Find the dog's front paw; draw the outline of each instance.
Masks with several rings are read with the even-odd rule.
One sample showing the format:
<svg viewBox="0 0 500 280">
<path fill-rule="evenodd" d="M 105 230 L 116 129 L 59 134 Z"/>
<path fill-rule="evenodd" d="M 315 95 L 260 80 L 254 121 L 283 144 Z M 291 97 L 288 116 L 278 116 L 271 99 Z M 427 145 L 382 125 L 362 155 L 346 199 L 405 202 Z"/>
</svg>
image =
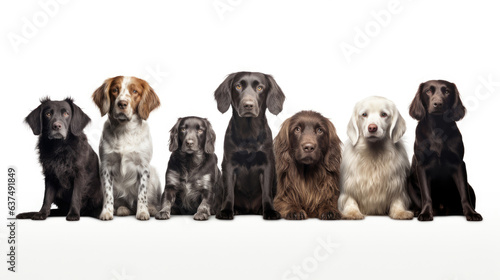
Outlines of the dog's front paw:
<svg viewBox="0 0 500 280">
<path fill-rule="evenodd" d="M 364 219 L 364 215 L 358 210 L 356 209 L 353 209 L 346 211 L 342 213 L 342 219 L 351 220 L 359 220 Z"/>
<path fill-rule="evenodd" d="M 105 221 L 114 219 L 113 218 L 113 213 L 109 211 L 106 209 L 104 209 L 101 213 L 99 217 L 99 219 Z"/>
<path fill-rule="evenodd" d="M 327 210 L 327 211 L 320 213 L 319 218 L 321 220 L 338 220 L 342 218 L 342 216 L 338 211 L 332 210 Z"/>
<path fill-rule="evenodd" d="M 69 221 L 79 221 L 80 219 L 80 215 L 77 213 L 71 213 L 71 212 L 66 216 L 66 220 Z"/>
<path fill-rule="evenodd" d="M 299 211 L 295 211 L 293 210 L 287 213 L 284 218 L 288 220 L 303 220 L 307 219 L 307 215 L 305 211 L 301 209 Z"/>
<path fill-rule="evenodd" d="M 200 221 L 204 221 L 209 219 L 209 213 L 203 212 L 197 212 L 194 216 L 194 220 Z"/>
<path fill-rule="evenodd" d="M 277 220 L 281 218 L 281 217 L 280 213 L 272 209 L 267 209 L 269 210 L 264 210 L 263 215 L 263 219 L 268 220 Z"/>
<path fill-rule="evenodd" d="M 139 211 L 141 212 L 137 212 L 136 217 L 136 219 L 143 221 L 151 219 L 150 218 L 150 216 L 149 212 L 145 211 Z"/>
<path fill-rule="evenodd" d="M 227 220 L 232 220 L 234 217 L 234 213 L 233 211 L 228 209 L 223 209 L 225 210 L 222 210 L 216 214 L 216 218 L 218 219 Z"/>
<path fill-rule="evenodd" d="M 389 215 L 392 219 L 401 220 L 409 220 L 413 219 L 414 215 L 414 213 L 410 211 L 402 210 L 401 211 L 397 211 L 390 215 Z"/>
<path fill-rule="evenodd" d="M 483 219 L 481 215 L 479 213 L 475 212 L 473 213 L 465 214 L 467 221 L 482 221 Z"/>
<path fill-rule="evenodd" d="M 32 220 L 44 220 L 48 217 L 48 213 L 40 212 L 35 213 L 32 217 Z"/>
<path fill-rule="evenodd" d="M 433 219 L 433 214 L 430 212 L 421 212 L 418 216 L 418 220 L 421 221 L 432 221 Z"/>
<path fill-rule="evenodd" d="M 168 211 L 161 211 L 159 212 L 155 215 L 155 218 L 158 220 L 166 220 L 170 218 L 170 212 Z"/>
</svg>

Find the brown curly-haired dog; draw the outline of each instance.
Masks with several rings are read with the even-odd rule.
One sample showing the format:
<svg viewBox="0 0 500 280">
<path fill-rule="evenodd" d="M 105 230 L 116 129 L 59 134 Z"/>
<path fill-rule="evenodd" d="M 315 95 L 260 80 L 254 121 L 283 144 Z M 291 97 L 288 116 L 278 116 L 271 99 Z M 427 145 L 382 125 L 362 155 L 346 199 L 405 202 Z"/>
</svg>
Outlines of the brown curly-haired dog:
<svg viewBox="0 0 500 280">
<path fill-rule="evenodd" d="M 339 194 L 339 177 L 341 157 L 341 142 L 337 135 L 334 125 L 319 113 L 312 111 L 301 111 L 284 122 L 279 133 L 274 140 L 274 147 L 276 159 L 277 178 L 278 182 L 276 196 L 274 200 L 275 207 L 285 219 L 296 220 L 302 220 L 308 217 L 314 217 L 325 220 L 341 219 L 341 215 L 337 206 Z"/>
</svg>

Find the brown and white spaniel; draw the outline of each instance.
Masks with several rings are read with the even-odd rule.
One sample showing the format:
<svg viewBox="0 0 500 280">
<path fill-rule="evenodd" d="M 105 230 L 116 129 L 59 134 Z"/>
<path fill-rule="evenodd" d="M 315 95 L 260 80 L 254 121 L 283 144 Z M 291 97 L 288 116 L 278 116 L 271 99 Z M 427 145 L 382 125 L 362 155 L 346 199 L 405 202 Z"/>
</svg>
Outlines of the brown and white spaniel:
<svg viewBox="0 0 500 280">
<path fill-rule="evenodd" d="M 119 76 L 106 80 L 93 94 L 93 100 L 100 110 L 103 117 L 107 113 L 109 119 L 105 122 L 99 148 L 101 163 L 101 180 L 104 191 L 104 203 L 102 212 L 100 216 L 101 220 L 111 220 L 114 214 L 121 216 L 125 216 L 135 213 L 137 220 L 147 220 L 158 211 L 161 193 L 161 185 L 155 169 L 150 166 L 152 155 L 152 143 L 148 125 L 145 120 L 149 117 L 150 112 L 160 105 L 158 96 L 146 81 L 135 77 Z"/>
</svg>

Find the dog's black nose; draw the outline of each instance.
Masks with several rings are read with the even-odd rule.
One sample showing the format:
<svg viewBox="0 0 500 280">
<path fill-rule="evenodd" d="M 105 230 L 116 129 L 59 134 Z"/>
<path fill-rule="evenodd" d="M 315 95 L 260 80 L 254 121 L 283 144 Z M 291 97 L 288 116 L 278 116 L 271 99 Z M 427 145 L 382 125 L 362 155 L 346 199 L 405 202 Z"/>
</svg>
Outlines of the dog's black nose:
<svg viewBox="0 0 500 280">
<path fill-rule="evenodd" d="M 372 133 L 376 132 L 378 128 L 377 125 L 373 124 L 370 124 L 368 127 L 368 131 Z"/>
<path fill-rule="evenodd" d="M 442 102 L 434 102 L 433 105 L 434 108 L 442 108 L 443 104 Z"/>
<path fill-rule="evenodd" d="M 52 126 L 53 130 L 60 130 L 62 127 L 62 123 L 58 122 L 54 122 Z"/>
<path fill-rule="evenodd" d="M 315 145 L 311 143 L 307 143 L 302 146 L 304 152 L 309 153 L 313 152 L 315 149 Z"/>
<path fill-rule="evenodd" d="M 194 141 L 190 139 L 186 140 L 186 146 L 191 148 L 192 147 L 194 146 Z"/>
<path fill-rule="evenodd" d="M 121 109 L 125 109 L 127 107 L 128 103 L 127 101 L 123 100 L 122 100 L 118 102 L 118 107 Z"/>
<path fill-rule="evenodd" d="M 253 102 L 247 101 L 249 102 L 245 102 L 244 104 L 244 108 L 247 110 L 252 110 L 253 108 Z"/>
</svg>

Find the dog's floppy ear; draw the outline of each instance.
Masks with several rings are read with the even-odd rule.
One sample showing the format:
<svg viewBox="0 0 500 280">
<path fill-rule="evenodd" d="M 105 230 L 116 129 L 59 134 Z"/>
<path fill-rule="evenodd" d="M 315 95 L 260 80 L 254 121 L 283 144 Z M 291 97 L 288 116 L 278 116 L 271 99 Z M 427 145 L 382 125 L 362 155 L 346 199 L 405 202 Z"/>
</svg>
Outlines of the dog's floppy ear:
<svg viewBox="0 0 500 280">
<path fill-rule="evenodd" d="M 212 127 L 210 122 L 206 119 L 204 119 L 206 128 L 205 143 L 204 149 L 206 154 L 213 154 L 215 150 L 215 144 L 216 136 L 215 132 Z"/>
<path fill-rule="evenodd" d="M 392 117 L 390 131 L 390 136 L 393 142 L 393 143 L 397 143 L 401 138 L 404 134 L 406 130 L 406 125 L 405 121 L 397 109 L 395 107 L 395 111 Z"/>
<path fill-rule="evenodd" d="M 359 132 L 357 120 L 358 119 L 357 112 L 357 108 L 355 108 L 353 112 L 350 120 L 348 124 L 347 130 L 347 134 L 353 146 L 355 146 L 357 143 L 359 139 Z"/>
<path fill-rule="evenodd" d="M 169 147 L 169 151 L 172 152 L 176 151 L 177 150 L 179 146 L 178 141 L 178 132 L 180 123 L 182 119 L 183 118 L 178 118 L 177 123 L 171 128 L 170 132 Z"/>
<path fill-rule="evenodd" d="M 41 104 L 35 109 L 25 118 L 25 122 L 29 125 L 35 135 L 40 135 L 42 132 L 42 128 L 43 124 L 42 119 L 42 106 L 44 102 L 50 101 L 50 97 L 46 97 L 40 100 Z"/>
<path fill-rule="evenodd" d="M 109 93 L 111 84 L 113 80 L 118 77 L 114 78 L 110 78 L 106 79 L 102 85 L 98 88 L 95 91 L 92 96 L 92 98 L 94 102 L 100 110 L 102 116 L 106 115 L 109 112 L 111 104 Z"/>
<path fill-rule="evenodd" d="M 293 161 L 290 152 L 291 146 L 289 138 L 291 118 L 289 118 L 282 123 L 281 128 L 274 140 L 274 150 L 276 161 L 276 168 L 279 172 L 283 172 L 287 170 Z"/>
<path fill-rule="evenodd" d="M 452 118 L 454 121 L 458 121 L 462 119 L 465 115 L 466 113 L 466 109 L 463 104 L 460 98 L 460 95 L 457 87 L 454 83 L 450 83 L 453 88 L 455 96 L 455 99 L 453 104 L 451 108 L 452 114 Z"/>
<path fill-rule="evenodd" d="M 70 104 L 70 105 L 72 109 L 72 113 L 70 126 L 70 130 L 73 135 L 81 135 L 81 134 L 90 121 L 90 118 L 84 113 L 80 107 L 73 103 L 73 100 L 70 98 L 66 98 L 65 101 Z"/>
<path fill-rule="evenodd" d="M 217 103 L 217 107 L 218 109 L 221 113 L 225 113 L 229 108 L 231 104 L 232 99 L 231 96 L 233 80 L 234 78 L 238 73 L 233 73 L 229 75 L 228 75 L 225 80 L 221 83 L 215 91 L 214 94 L 215 99 Z"/>
<path fill-rule="evenodd" d="M 340 146 L 342 142 L 337 135 L 336 130 L 332 122 L 326 119 L 326 121 L 328 128 L 328 141 L 329 145 L 328 150 L 324 158 L 324 165 L 327 170 L 335 174 L 339 174 L 340 170 L 339 170 L 341 159 L 341 151 Z"/>
<path fill-rule="evenodd" d="M 138 109 L 137 111 L 140 118 L 144 120 L 147 120 L 151 111 L 155 109 L 160 106 L 160 102 L 159 98 L 155 92 L 147 82 L 141 79 L 139 79 L 144 89 L 142 94 L 141 99 L 138 105 Z"/>
<path fill-rule="evenodd" d="M 409 113 L 411 117 L 419 121 L 423 119 L 424 118 L 426 114 L 426 110 L 422 102 L 422 96 L 421 96 L 423 88 L 425 83 L 421 83 L 410 106 Z"/>
<path fill-rule="evenodd" d="M 285 96 L 281 89 L 276 82 L 272 76 L 267 74 L 265 75 L 268 81 L 270 86 L 267 97 L 266 102 L 268 109 L 272 114 L 277 115 L 282 111 L 283 105 L 285 98 Z"/>
</svg>

